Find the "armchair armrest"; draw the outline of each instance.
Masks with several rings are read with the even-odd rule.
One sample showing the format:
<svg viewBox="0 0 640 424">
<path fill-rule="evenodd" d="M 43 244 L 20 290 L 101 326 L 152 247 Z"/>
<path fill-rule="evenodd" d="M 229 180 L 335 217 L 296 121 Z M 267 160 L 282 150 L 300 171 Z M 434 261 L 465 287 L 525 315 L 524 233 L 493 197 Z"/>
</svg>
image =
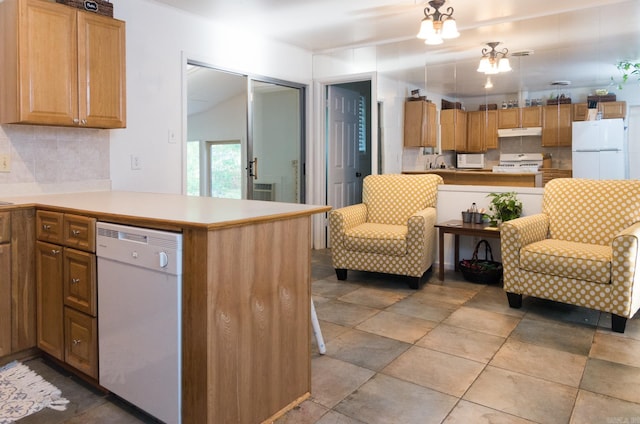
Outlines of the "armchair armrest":
<svg viewBox="0 0 640 424">
<path fill-rule="evenodd" d="M 407 238 L 407 243 L 410 249 L 411 247 L 423 249 L 431 235 L 433 234 L 436 221 L 436 208 L 430 207 L 417 212 L 409 217 L 407 225 L 408 229 Z"/>
<path fill-rule="evenodd" d="M 366 222 L 367 214 L 367 205 L 362 203 L 333 210 L 329 212 L 329 227 L 332 244 L 342 243 L 343 237 L 346 231 L 350 229 Z"/>
<path fill-rule="evenodd" d="M 611 299 L 621 300 L 619 307 L 618 315 L 627 317 L 631 317 L 640 307 L 640 273 L 638 267 L 640 264 L 639 257 L 640 243 L 640 223 L 635 223 L 615 236 L 612 242 L 612 259 L 611 270 L 612 294 Z"/>
<path fill-rule="evenodd" d="M 503 264 L 503 284 L 505 291 L 519 293 L 517 274 L 517 270 L 519 267 L 520 248 L 534 242 L 543 240 L 547 237 L 549 225 L 549 219 L 547 215 L 543 213 L 519 218 L 511 221 L 503 222 L 500 226 L 501 252 Z"/>
<path fill-rule="evenodd" d="M 427 208 L 419 211 L 410 216 L 407 222 L 407 257 L 412 259 L 409 272 L 412 276 L 420 276 L 431 264 L 433 260 L 435 247 L 435 238 L 436 208 L 432 207 Z"/>
</svg>

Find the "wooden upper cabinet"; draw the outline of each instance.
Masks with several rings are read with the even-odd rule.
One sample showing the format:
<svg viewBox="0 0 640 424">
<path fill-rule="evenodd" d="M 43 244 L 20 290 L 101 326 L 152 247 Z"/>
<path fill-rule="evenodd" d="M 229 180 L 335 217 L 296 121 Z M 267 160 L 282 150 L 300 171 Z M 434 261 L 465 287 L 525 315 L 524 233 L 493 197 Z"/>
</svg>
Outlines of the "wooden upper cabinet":
<svg viewBox="0 0 640 424">
<path fill-rule="evenodd" d="M 520 108 L 512 108 L 510 109 L 500 109 L 498 112 L 498 129 L 505 129 L 520 128 Z"/>
<path fill-rule="evenodd" d="M 467 130 L 467 117 L 465 111 L 458 109 L 446 109 L 440 111 L 441 141 L 441 150 L 459 150 L 459 145 L 461 148 L 466 146 Z"/>
<path fill-rule="evenodd" d="M 542 108 L 537 106 L 531 107 L 521 108 L 521 128 L 541 127 L 542 123 Z"/>
<path fill-rule="evenodd" d="M 614 102 L 602 102 L 598 103 L 598 110 L 602 112 L 602 118 L 605 119 L 626 118 L 626 111 L 627 107 L 626 102 L 622 101 L 616 101 Z"/>
<path fill-rule="evenodd" d="M 490 148 L 494 149 L 498 147 L 497 126 L 497 111 L 493 110 L 475 111 L 467 113 L 467 144 L 464 150 L 458 148 L 458 151 L 470 153 L 484 152 Z"/>
<path fill-rule="evenodd" d="M 78 12 L 78 89 L 80 101 L 79 106 L 79 112 L 82 125 L 89 127 L 104 128 L 122 128 L 126 126 L 126 100 L 125 35 L 125 22 L 98 15 L 94 13 Z M 86 121 L 83 125 L 82 119 Z"/>
<path fill-rule="evenodd" d="M 502 109 L 498 110 L 498 129 L 504 129 L 521 128 L 540 127 L 542 124 L 542 114 L 541 107 L 528 107 L 524 108 Z"/>
<path fill-rule="evenodd" d="M 419 100 L 415 101 L 409 101 L 405 102 L 404 130 L 404 147 L 436 147 L 437 141 L 436 133 L 437 129 L 436 120 L 436 107 L 434 103 Z"/>
<path fill-rule="evenodd" d="M 561 104 L 542 107 L 543 111 L 542 142 L 542 146 L 547 147 L 570 147 L 572 144 L 572 104 Z"/>
<path fill-rule="evenodd" d="M 0 88 L 4 94 L 0 100 L 0 123 L 16 123 L 105 128 L 121 128 L 125 126 L 125 22 L 79 10 L 65 5 L 37 0 L 6 0 L 0 4 L 0 18 L 3 24 L 0 30 L 5 45 L 0 66 Z"/>
</svg>

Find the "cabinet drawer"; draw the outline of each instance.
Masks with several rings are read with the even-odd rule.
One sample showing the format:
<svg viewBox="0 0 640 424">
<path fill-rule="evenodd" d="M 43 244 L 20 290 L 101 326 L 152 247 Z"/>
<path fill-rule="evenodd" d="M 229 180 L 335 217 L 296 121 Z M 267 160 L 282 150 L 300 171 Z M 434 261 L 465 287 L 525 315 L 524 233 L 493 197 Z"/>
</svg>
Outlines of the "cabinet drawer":
<svg viewBox="0 0 640 424">
<path fill-rule="evenodd" d="M 36 235 L 38 240 L 47 241 L 58 244 L 62 244 L 63 239 L 62 235 L 63 223 L 63 214 L 58 212 L 42 211 L 37 211 L 36 216 Z"/>
<path fill-rule="evenodd" d="M 10 242 L 11 234 L 11 212 L 0 212 L 0 243 L 6 243 Z"/>
<path fill-rule="evenodd" d="M 91 317 L 68 307 L 64 307 L 65 336 L 65 362 L 84 373 L 94 378 L 98 378 L 98 369 L 97 322 L 96 318 Z"/>
<path fill-rule="evenodd" d="M 64 222 L 63 244 L 70 247 L 88 251 L 95 252 L 95 225 L 97 219 L 78 215 L 64 214 L 63 222 Z"/>
<path fill-rule="evenodd" d="M 94 254 L 89 253 L 67 248 L 64 248 L 64 275 L 63 279 L 64 299 L 64 304 L 84 313 L 96 317 L 96 260 Z"/>
</svg>

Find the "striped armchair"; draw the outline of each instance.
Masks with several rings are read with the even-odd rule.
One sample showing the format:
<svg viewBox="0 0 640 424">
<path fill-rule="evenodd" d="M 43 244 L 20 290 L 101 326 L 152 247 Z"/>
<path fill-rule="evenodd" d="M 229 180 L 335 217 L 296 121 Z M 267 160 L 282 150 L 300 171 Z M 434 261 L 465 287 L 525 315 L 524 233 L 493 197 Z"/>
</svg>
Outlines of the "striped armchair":
<svg viewBox="0 0 640 424">
<path fill-rule="evenodd" d="M 424 272 L 431 267 L 434 257 L 437 187 L 444 182 L 441 177 L 434 174 L 408 175 L 368 175 L 363 181 L 363 203 L 333 210 L 329 214 L 330 237 L 332 253 L 332 262 L 339 280 L 346 280 L 348 269 L 403 275 L 409 277 L 409 286 L 417 290 Z"/>
<path fill-rule="evenodd" d="M 504 272 L 504 287 L 511 307 L 520 308 L 523 294 L 612 313 L 612 330 L 623 334 L 627 319 L 633 316 L 640 308 L 640 271 L 638 262 L 640 239 L 640 181 L 622 180 L 593 180 L 564 178 L 551 180 L 544 188 L 542 213 L 505 222 L 501 226 L 501 247 Z"/>
</svg>

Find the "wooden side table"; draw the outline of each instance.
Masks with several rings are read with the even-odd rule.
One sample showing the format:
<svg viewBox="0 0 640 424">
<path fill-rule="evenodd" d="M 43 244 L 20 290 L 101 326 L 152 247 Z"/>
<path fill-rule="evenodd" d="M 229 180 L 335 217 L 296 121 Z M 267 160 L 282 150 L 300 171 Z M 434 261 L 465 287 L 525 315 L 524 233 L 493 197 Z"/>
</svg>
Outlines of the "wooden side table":
<svg viewBox="0 0 640 424">
<path fill-rule="evenodd" d="M 449 233 L 454 235 L 454 263 L 455 271 L 459 271 L 459 238 L 461 235 L 468 236 L 474 236 L 486 238 L 500 238 L 500 232 L 498 228 L 489 226 L 485 224 L 465 223 L 461 220 L 449 220 L 435 225 L 439 233 L 439 270 L 438 277 L 442 282 L 444 279 L 444 234 Z"/>
</svg>

